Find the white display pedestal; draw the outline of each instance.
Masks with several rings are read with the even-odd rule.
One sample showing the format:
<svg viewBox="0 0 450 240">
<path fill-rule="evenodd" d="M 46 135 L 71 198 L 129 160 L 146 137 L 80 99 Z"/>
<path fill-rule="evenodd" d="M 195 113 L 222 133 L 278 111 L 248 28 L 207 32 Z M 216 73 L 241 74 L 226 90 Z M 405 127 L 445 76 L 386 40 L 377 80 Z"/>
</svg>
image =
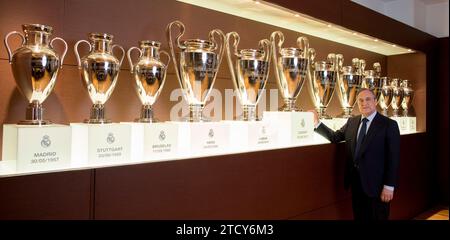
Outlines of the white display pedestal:
<svg viewBox="0 0 450 240">
<path fill-rule="evenodd" d="M 324 124 L 329 128 L 335 131 L 336 130 L 335 123 L 336 123 L 334 119 L 320 119 L 320 123 L 321 121 L 323 125 Z"/>
<path fill-rule="evenodd" d="M 30 125 L 5 124 L 3 127 L 3 139 L 2 160 L 6 161 L 11 160 L 16 161 L 16 171 L 35 171 L 46 170 L 70 167 L 71 163 L 70 159 L 71 155 L 71 131 L 70 126 L 54 124 L 38 126 Z"/>
<path fill-rule="evenodd" d="M 335 118 L 333 119 L 334 123 L 334 129 L 335 131 L 340 129 L 347 123 L 348 119 L 349 118 Z"/>
<path fill-rule="evenodd" d="M 72 162 L 82 166 L 86 164 L 93 165 L 113 164 L 127 162 L 131 161 L 131 126 L 126 124 L 113 123 L 109 124 L 95 124 L 75 123 L 71 123 L 72 131 Z"/>
<path fill-rule="evenodd" d="M 408 131 L 412 133 L 415 133 L 417 130 L 416 117 L 407 117 L 408 119 Z"/>
<path fill-rule="evenodd" d="M 399 129 L 401 134 L 410 132 L 409 131 L 409 124 L 408 120 L 410 120 L 406 117 L 391 117 L 391 119 L 395 120 L 398 124 Z"/>
<path fill-rule="evenodd" d="M 123 123 L 131 126 L 132 137 L 131 150 L 131 161 L 146 161 L 175 158 L 178 157 L 178 125 L 169 122 L 153 123 Z"/>
<path fill-rule="evenodd" d="M 229 125 L 230 132 L 229 139 L 230 150 L 235 151 L 242 151 L 258 149 L 274 147 L 277 146 L 277 134 L 276 129 L 272 128 L 270 123 L 266 121 L 222 121 Z"/>
<path fill-rule="evenodd" d="M 229 135 L 230 133 L 228 124 L 221 122 L 170 122 L 177 125 L 178 125 L 178 137 L 179 153 L 181 156 L 186 155 L 191 156 L 200 155 L 217 154 L 225 152 L 229 150 Z"/>
<path fill-rule="evenodd" d="M 263 114 L 263 121 L 269 122 L 271 128 L 277 132 L 277 140 L 279 146 L 288 146 L 292 144 L 301 144 L 312 140 L 313 136 L 314 128 L 314 124 L 313 113 L 309 112 L 271 112 L 265 111 Z"/>
</svg>

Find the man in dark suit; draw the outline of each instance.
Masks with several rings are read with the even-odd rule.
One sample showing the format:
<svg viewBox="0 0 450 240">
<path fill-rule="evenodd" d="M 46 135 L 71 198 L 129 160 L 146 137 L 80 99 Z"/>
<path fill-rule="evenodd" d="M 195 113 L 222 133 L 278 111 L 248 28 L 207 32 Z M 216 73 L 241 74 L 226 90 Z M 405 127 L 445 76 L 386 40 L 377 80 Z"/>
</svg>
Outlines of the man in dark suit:
<svg viewBox="0 0 450 240">
<path fill-rule="evenodd" d="M 389 216 L 389 204 L 393 197 L 397 179 L 399 162 L 400 135 L 398 125 L 395 121 L 376 112 L 376 101 L 374 93 L 370 90 L 364 89 L 358 94 L 357 101 L 361 115 L 349 118 L 347 122 L 341 129 L 334 131 L 329 128 L 318 120 L 317 112 L 314 112 L 315 130 L 317 132 L 334 143 L 345 141 L 347 152 L 347 157 L 344 182 L 347 189 L 351 185 L 353 214 L 355 220 L 387 220 Z"/>
</svg>

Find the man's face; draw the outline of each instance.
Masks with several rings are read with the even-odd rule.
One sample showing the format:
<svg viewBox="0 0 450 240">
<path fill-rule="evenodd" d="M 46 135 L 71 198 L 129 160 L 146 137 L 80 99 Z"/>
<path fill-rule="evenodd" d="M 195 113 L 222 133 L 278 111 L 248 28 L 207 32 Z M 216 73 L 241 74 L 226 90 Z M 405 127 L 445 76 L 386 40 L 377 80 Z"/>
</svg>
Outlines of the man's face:
<svg viewBox="0 0 450 240">
<path fill-rule="evenodd" d="M 357 98 L 359 110 L 362 115 L 366 117 L 370 115 L 374 112 L 376 111 L 376 104 L 375 97 L 371 92 L 367 90 L 363 90 L 358 94 L 358 98 Z"/>
</svg>

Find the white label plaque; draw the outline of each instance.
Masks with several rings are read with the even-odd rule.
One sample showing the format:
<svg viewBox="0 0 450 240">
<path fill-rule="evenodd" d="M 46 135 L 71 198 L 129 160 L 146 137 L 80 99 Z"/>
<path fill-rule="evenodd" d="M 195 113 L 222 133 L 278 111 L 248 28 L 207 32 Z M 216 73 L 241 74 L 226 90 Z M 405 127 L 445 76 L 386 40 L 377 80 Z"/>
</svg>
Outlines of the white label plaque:
<svg viewBox="0 0 450 240">
<path fill-rule="evenodd" d="M 416 132 L 417 130 L 416 121 L 416 117 L 408 117 L 408 127 L 410 132 Z"/>
<path fill-rule="evenodd" d="M 17 171 L 34 171 L 56 169 L 70 167 L 71 147 L 71 130 L 69 126 L 56 124 L 37 126 L 33 126 L 9 124 L 5 124 L 3 132 L 3 141 L 2 160 L 15 160 L 17 165 Z"/>
<path fill-rule="evenodd" d="M 265 111 L 263 117 L 263 121 L 269 122 L 270 126 L 278 132 L 277 141 L 280 146 L 287 146 L 293 144 L 301 144 L 312 140 L 314 129 L 313 113 L 309 112 L 271 112 Z"/>
<path fill-rule="evenodd" d="M 263 121 L 222 121 L 228 124 L 230 129 L 230 136 L 229 141 L 231 150 L 240 151 L 255 149 L 269 148 L 276 145 L 277 134 L 271 126 L 269 122 Z"/>
<path fill-rule="evenodd" d="M 223 153 L 229 149 L 229 145 L 228 141 L 229 137 L 229 128 L 228 124 L 221 122 L 196 122 L 192 123 L 184 122 L 170 122 L 178 125 L 179 129 L 178 135 L 179 137 L 178 143 L 180 152 L 180 154 L 194 155 L 213 154 Z"/>
<path fill-rule="evenodd" d="M 73 149 L 72 159 L 93 165 L 106 164 L 111 164 L 131 161 L 131 152 L 130 148 L 131 142 L 131 126 L 126 124 L 119 124 L 115 123 L 109 124 L 95 124 L 73 123 L 71 124 L 72 130 L 72 151 Z"/>
<path fill-rule="evenodd" d="M 408 118 L 406 117 L 392 117 L 390 118 L 396 121 L 397 121 L 400 132 L 401 133 L 407 133 L 409 130 L 409 125 Z"/>
</svg>

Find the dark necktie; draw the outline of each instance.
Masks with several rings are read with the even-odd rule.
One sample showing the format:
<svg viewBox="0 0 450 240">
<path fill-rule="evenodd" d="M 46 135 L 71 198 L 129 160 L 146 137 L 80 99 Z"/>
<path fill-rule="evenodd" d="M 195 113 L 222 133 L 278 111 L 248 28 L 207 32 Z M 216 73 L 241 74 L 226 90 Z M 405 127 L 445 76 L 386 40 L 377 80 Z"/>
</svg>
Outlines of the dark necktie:
<svg viewBox="0 0 450 240">
<path fill-rule="evenodd" d="M 356 159 L 358 156 L 359 151 L 364 139 L 366 135 L 367 125 L 368 120 L 367 118 L 363 118 L 362 121 L 362 125 L 359 133 L 358 136 L 355 152 L 355 153 L 354 157 L 356 161 Z"/>
</svg>

